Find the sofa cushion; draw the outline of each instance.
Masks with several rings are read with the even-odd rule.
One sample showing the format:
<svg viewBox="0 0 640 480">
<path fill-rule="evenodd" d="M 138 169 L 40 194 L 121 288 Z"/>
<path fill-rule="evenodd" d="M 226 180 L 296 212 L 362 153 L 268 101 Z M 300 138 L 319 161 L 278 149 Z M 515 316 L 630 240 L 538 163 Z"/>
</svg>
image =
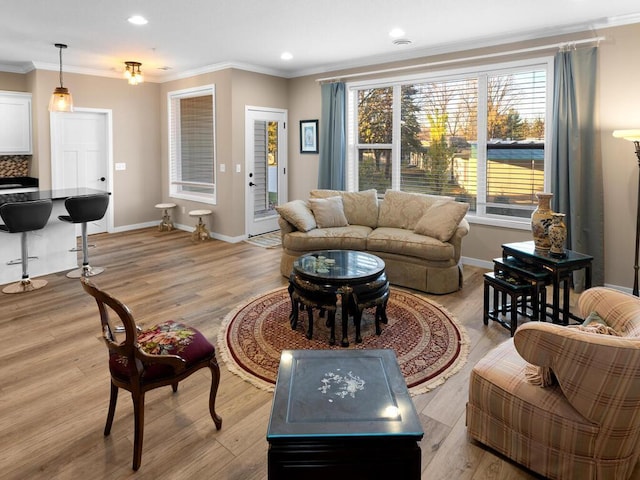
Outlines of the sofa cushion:
<svg viewBox="0 0 640 480">
<path fill-rule="evenodd" d="M 341 196 L 332 196 L 334 197 L 322 198 L 309 198 L 309 204 L 315 218 L 318 228 L 340 227 L 347 226 L 348 222 L 344 212 L 343 204 Z"/>
<path fill-rule="evenodd" d="M 305 252 L 321 250 L 340 249 L 358 250 L 362 251 L 366 250 L 367 237 L 370 233 L 372 229 L 370 227 L 355 225 L 350 225 L 344 227 L 320 228 L 305 232 L 298 231 L 289 233 L 283 237 L 283 248 L 288 251 Z"/>
<path fill-rule="evenodd" d="M 378 216 L 378 208 L 377 191 L 374 189 L 358 192 L 348 192 L 333 190 L 318 189 L 320 190 L 313 190 L 309 193 L 311 198 L 325 198 L 340 195 L 343 201 L 344 213 L 350 225 L 362 225 L 374 228 L 377 226 Z"/>
<path fill-rule="evenodd" d="M 446 242 L 453 236 L 460 222 L 464 217 L 469 209 L 469 204 L 447 200 L 439 200 L 429 207 L 417 223 L 414 229 L 416 233 L 436 238 L 441 241 Z"/>
<path fill-rule="evenodd" d="M 277 212 L 286 220 L 293 225 L 299 230 L 305 232 L 316 228 L 316 222 L 313 213 L 306 202 L 302 200 L 294 200 L 275 207 Z"/>
<path fill-rule="evenodd" d="M 378 224 L 379 227 L 386 227 L 401 228 L 409 230 L 414 230 L 415 226 L 427 210 L 427 209 L 440 200 L 455 200 L 451 197 L 430 195 L 415 193 L 410 193 L 392 190 L 386 190 L 384 198 L 379 207 Z"/>
<path fill-rule="evenodd" d="M 438 261 L 446 261 L 451 260 L 454 256 L 454 248 L 452 244 L 440 241 L 434 238 L 417 234 L 412 231 L 399 228 L 382 227 L 378 227 L 370 233 L 367 238 L 366 245 L 367 250 L 372 253 L 379 252 L 383 252 L 420 258 L 425 260 Z"/>
</svg>

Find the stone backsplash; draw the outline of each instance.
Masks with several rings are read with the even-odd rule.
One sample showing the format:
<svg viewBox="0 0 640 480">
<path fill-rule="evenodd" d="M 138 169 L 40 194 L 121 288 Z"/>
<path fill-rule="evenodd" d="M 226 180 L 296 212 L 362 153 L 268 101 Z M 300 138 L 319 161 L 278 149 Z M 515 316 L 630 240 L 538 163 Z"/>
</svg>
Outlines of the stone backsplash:
<svg viewBox="0 0 640 480">
<path fill-rule="evenodd" d="M 17 177 L 25 177 L 29 176 L 29 165 L 32 155 L 0 155 L 0 178 Z"/>
</svg>

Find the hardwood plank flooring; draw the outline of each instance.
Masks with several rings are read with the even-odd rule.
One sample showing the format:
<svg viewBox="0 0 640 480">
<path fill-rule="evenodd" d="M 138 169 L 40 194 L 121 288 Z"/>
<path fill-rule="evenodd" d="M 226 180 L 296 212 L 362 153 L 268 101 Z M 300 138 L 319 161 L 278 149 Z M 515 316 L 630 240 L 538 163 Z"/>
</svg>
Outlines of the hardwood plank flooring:
<svg viewBox="0 0 640 480">
<path fill-rule="evenodd" d="M 216 431 L 207 410 L 210 374 L 203 369 L 181 383 L 176 395 L 168 388 L 151 391 L 146 396 L 144 445 L 141 470 L 132 472 L 133 412 L 129 394 L 121 392 L 110 437 L 102 436 L 110 392 L 106 350 L 101 340 L 98 313 L 94 300 L 83 292 L 78 280 L 70 280 L 62 273 L 45 276 L 49 283 L 44 289 L 21 295 L 0 294 L 0 479 L 198 479 L 263 480 L 267 478 L 267 443 L 265 438 L 272 394 L 260 390 L 230 373 L 220 360 L 222 377 L 216 407 L 223 420 L 222 430 Z M 94 278 L 95 283 L 127 303 L 139 324 L 144 326 L 161 319 L 182 319 L 200 330 L 214 343 L 225 315 L 246 298 L 287 284 L 279 272 L 280 249 L 266 249 L 245 243 L 231 244 L 215 241 L 193 244 L 187 231 L 160 232 L 151 228 L 126 233 L 92 235 L 91 264 L 107 267 L 104 273 Z M 461 291 L 444 296 L 425 295 L 445 306 L 466 327 L 471 343 L 469 358 L 463 370 L 431 392 L 413 398 L 425 430 L 422 448 L 423 479 L 529 479 L 537 477 L 467 438 L 464 418 L 470 368 L 491 348 L 509 337 L 507 330 L 496 324 L 482 324 L 482 269 L 465 266 L 465 285 Z M 638 468 L 632 478 L 640 480 Z"/>
</svg>

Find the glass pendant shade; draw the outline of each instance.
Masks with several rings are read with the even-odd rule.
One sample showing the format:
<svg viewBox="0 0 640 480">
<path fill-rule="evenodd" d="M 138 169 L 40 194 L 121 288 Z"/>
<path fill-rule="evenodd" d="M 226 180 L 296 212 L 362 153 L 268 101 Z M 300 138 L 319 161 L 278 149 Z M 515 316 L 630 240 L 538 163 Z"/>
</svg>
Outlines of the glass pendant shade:
<svg viewBox="0 0 640 480">
<path fill-rule="evenodd" d="M 62 50 L 67 48 L 68 45 L 56 43 L 55 47 L 59 49 L 60 69 L 59 74 L 60 82 L 60 86 L 55 88 L 50 99 L 48 110 L 51 112 L 73 112 L 73 102 L 72 97 L 68 89 L 63 86 L 62 59 Z"/>
<path fill-rule="evenodd" d="M 124 72 L 124 76 L 128 81 L 129 85 L 137 85 L 143 82 L 144 78 L 141 69 L 141 63 L 132 61 L 125 62 L 126 67 Z"/>
<path fill-rule="evenodd" d="M 53 93 L 50 99 L 49 106 L 49 111 L 54 112 L 73 112 L 73 103 L 72 96 L 69 92 L 67 88 L 63 87 L 57 87 Z"/>
</svg>

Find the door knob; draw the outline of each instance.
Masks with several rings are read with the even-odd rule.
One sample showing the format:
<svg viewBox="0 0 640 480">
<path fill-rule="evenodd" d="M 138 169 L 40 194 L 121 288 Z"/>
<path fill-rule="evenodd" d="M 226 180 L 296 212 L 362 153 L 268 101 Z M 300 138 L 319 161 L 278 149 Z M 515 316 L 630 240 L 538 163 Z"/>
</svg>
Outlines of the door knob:
<svg viewBox="0 0 640 480">
<path fill-rule="evenodd" d="M 99 180 L 103 182 L 107 179 L 105 177 L 101 177 Z"/>
<path fill-rule="evenodd" d="M 255 186 L 256 184 L 252 182 L 249 182 L 249 186 Z"/>
</svg>

